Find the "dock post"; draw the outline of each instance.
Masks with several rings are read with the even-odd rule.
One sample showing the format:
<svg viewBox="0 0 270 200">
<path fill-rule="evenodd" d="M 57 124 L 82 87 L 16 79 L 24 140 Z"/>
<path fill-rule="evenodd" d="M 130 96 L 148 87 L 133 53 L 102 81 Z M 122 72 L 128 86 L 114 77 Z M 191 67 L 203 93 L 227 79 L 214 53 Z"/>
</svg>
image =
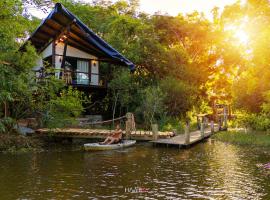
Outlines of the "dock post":
<svg viewBox="0 0 270 200">
<path fill-rule="evenodd" d="M 228 127 L 227 122 L 227 118 L 228 120 L 227 113 L 228 113 L 227 110 L 227 106 L 225 106 L 224 109 L 224 129 L 227 130 L 227 125 Z"/>
<path fill-rule="evenodd" d="M 153 140 L 157 140 L 158 138 L 158 124 L 152 124 L 152 128 Z"/>
<path fill-rule="evenodd" d="M 204 121 L 204 117 L 201 123 L 201 129 L 200 130 L 201 134 L 201 138 L 204 138 L 204 127 L 205 129 L 204 124 L 205 126 Z"/>
<path fill-rule="evenodd" d="M 185 144 L 188 145 L 189 145 L 190 141 L 190 122 L 188 121 L 186 121 L 185 130 Z"/>
<path fill-rule="evenodd" d="M 222 129 L 222 119 L 220 118 L 218 118 L 218 131 L 221 131 Z"/>
<path fill-rule="evenodd" d="M 126 139 L 130 139 L 131 135 L 132 127 L 132 115 L 134 114 L 130 113 L 126 113 L 126 119 L 127 117 L 126 124 Z"/>
<path fill-rule="evenodd" d="M 211 134 L 214 134 L 215 130 L 214 129 L 214 122 L 215 121 L 211 120 Z"/>
</svg>

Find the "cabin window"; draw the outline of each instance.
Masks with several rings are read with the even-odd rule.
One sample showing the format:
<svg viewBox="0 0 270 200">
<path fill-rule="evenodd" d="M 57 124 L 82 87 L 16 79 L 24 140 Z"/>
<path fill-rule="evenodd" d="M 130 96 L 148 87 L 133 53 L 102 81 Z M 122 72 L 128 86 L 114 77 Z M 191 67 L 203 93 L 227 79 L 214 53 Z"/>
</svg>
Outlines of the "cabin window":
<svg viewBox="0 0 270 200">
<path fill-rule="evenodd" d="M 66 57 L 65 64 L 65 70 L 71 71 L 72 75 L 72 84 L 85 85 L 89 85 L 98 86 L 102 83 L 100 83 L 99 70 L 99 64 L 97 60 L 91 60 L 83 59 L 72 57 Z"/>
<path fill-rule="evenodd" d="M 89 61 L 77 60 L 77 67 L 76 74 L 77 80 L 77 84 L 88 85 L 89 83 Z"/>
</svg>

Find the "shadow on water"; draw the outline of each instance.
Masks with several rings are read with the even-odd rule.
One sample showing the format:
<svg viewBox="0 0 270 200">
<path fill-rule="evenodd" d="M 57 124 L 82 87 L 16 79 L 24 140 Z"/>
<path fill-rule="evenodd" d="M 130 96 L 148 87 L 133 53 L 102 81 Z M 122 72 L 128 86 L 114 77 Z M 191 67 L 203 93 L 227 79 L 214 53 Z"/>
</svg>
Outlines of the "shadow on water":
<svg viewBox="0 0 270 200">
<path fill-rule="evenodd" d="M 257 168 L 255 164 L 269 162 L 270 158 L 269 150 L 242 146 L 230 145 L 210 140 L 204 143 L 196 145 L 190 149 L 160 148 L 153 148 L 151 144 L 139 143 L 134 147 L 120 150 L 97 152 L 84 152 L 77 147 L 69 148 L 53 148 L 43 153 L 28 153 L 16 155 L 0 154 L 0 199 L 108 199 L 144 199 L 148 197 L 156 199 L 270 199 L 270 185 L 269 176 Z"/>
</svg>

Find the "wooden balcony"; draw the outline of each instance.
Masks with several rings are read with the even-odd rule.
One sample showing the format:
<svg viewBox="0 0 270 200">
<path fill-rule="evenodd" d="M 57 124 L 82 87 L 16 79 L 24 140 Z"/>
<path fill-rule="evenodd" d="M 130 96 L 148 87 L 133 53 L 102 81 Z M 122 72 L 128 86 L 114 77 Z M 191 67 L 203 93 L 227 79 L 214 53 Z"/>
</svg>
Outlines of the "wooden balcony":
<svg viewBox="0 0 270 200">
<path fill-rule="evenodd" d="M 95 73 L 89 73 L 77 71 L 68 70 L 60 69 L 61 70 L 53 69 L 50 69 L 46 70 L 35 70 L 36 78 L 37 82 L 47 82 L 47 81 L 50 77 L 54 76 L 57 78 L 61 79 L 68 85 L 70 85 L 78 87 L 86 87 L 103 88 L 107 88 L 107 84 L 108 82 L 106 76 Z"/>
</svg>

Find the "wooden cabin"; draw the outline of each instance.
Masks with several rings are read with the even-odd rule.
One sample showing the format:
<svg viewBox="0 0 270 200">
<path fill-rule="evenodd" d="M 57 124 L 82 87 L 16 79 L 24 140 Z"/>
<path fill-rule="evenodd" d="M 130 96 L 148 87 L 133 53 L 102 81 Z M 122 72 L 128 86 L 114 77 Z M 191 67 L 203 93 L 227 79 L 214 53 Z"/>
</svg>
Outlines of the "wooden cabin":
<svg viewBox="0 0 270 200">
<path fill-rule="evenodd" d="M 65 81 L 67 85 L 71 85 L 82 91 L 93 94 L 98 98 L 102 98 L 106 94 L 107 86 L 112 69 L 112 66 L 127 66 L 131 71 L 135 70 L 135 65 L 107 43 L 97 35 L 60 3 L 56 3 L 54 8 L 30 37 L 28 40 L 36 49 L 40 56 L 34 69 L 38 77 L 48 76 L 48 73 L 44 75 L 44 70 L 48 66 L 52 67 L 55 70 L 49 74 Z"/>
</svg>

